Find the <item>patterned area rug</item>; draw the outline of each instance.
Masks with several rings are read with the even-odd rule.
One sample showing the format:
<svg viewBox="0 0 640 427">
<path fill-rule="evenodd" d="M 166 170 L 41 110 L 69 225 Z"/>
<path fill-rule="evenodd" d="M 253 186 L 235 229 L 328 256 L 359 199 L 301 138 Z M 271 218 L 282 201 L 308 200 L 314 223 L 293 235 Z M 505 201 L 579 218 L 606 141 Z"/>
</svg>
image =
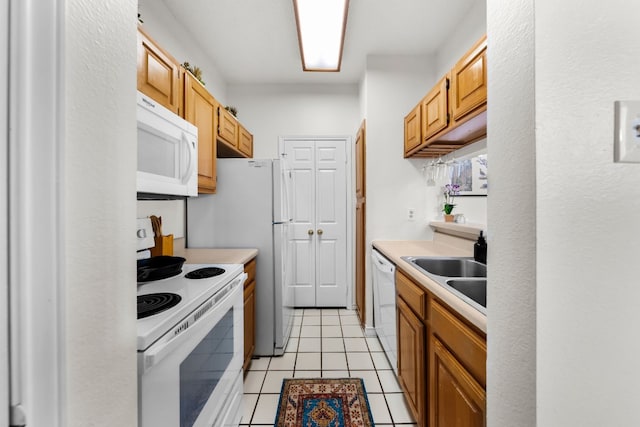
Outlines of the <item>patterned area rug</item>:
<svg viewBox="0 0 640 427">
<path fill-rule="evenodd" d="M 275 426 L 280 427 L 347 427 L 374 426 L 363 382 L 360 378 L 326 379 L 313 378 L 315 379 L 284 379 L 277 412 Z"/>
</svg>

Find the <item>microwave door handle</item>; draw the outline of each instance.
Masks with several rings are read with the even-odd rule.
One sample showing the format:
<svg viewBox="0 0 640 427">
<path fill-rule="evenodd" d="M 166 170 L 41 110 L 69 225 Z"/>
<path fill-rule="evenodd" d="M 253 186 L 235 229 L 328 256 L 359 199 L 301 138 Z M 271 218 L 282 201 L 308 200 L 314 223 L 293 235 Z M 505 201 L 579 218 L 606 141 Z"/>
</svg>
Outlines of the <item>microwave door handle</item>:
<svg viewBox="0 0 640 427">
<path fill-rule="evenodd" d="M 194 142 L 190 141 L 185 132 L 182 132 L 182 142 L 187 146 L 188 158 L 188 168 L 186 172 L 182 177 L 182 183 L 185 184 L 188 182 L 194 170 L 195 166 L 194 162 L 195 156 L 195 151 L 196 147 Z"/>
</svg>

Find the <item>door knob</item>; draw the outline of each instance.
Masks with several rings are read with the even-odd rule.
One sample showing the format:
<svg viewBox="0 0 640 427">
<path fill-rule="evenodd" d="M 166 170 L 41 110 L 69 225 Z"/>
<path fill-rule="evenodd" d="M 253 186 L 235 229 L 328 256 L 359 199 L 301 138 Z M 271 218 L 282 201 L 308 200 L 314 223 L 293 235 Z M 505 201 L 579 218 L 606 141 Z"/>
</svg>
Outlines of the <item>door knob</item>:
<svg viewBox="0 0 640 427">
<path fill-rule="evenodd" d="M 310 235 L 310 236 L 314 234 L 314 231 L 311 229 L 308 230 L 308 235 Z"/>
<path fill-rule="evenodd" d="M 318 229 L 317 231 L 318 235 L 322 235 L 323 234 L 323 230 L 322 229 Z"/>
</svg>

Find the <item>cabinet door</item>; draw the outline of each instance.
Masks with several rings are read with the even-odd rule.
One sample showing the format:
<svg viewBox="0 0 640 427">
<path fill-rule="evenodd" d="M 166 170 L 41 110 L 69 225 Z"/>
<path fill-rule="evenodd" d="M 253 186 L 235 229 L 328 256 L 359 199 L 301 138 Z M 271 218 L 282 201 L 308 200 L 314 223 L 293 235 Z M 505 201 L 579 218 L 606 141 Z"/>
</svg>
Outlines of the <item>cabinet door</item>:
<svg viewBox="0 0 640 427">
<path fill-rule="evenodd" d="M 163 50 L 139 27 L 137 39 L 138 43 L 137 54 L 137 86 L 138 90 L 155 100 L 165 107 L 177 114 L 182 115 L 180 109 L 182 101 L 181 97 L 180 76 L 180 68 L 176 60 Z"/>
<path fill-rule="evenodd" d="M 366 182 L 365 184 L 366 170 L 366 122 L 363 121 L 356 135 L 355 148 L 355 160 L 356 182 L 356 198 L 362 198 L 366 196 Z"/>
<path fill-rule="evenodd" d="M 425 365 L 426 361 L 426 342 L 425 327 L 421 320 L 417 318 L 401 298 L 397 298 L 397 321 L 398 343 L 398 379 L 410 409 L 419 426 L 426 426 L 426 393 L 427 381 Z"/>
<path fill-rule="evenodd" d="M 430 379 L 431 383 L 429 412 L 430 416 L 429 427 L 484 427 L 486 423 L 486 394 L 484 390 L 436 337 L 432 336 L 430 344 Z"/>
<path fill-rule="evenodd" d="M 457 63 L 452 71 L 451 92 L 452 112 L 454 120 L 458 120 L 483 105 L 487 103 L 487 75 L 486 52 L 487 45 L 485 36 Z"/>
<path fill-rule="evenodd" d="M 365 243 L 365 224 L 366 200 L 365 177 L 366 165 L 365 161 L 366 133 L 366 122 L 363 121 L 357 133 L 355 142 L 356 200 L 355 254 L 356 258 L 355 265 L 355 295 L 356 307 L 361 324 L 365 325 L 366 317 L 366 296 L 365 273 L 366 246 Z"/>
<path fill-rule="evenodd" d="M 422 137 L 426 140 L 448 126 L 448 89 L 449 81 L 448 76 L 442 79 L 425 97 L 422 102 L 422 124 L 423 128 Z"/>
<path fill-rule="evenodd" d="M 231 113 L 229 113 L 223 106 L 218 106 L 218 137 L 234 148 L 238 148 L 238 139 L 237 135 L 238 129 L 238 124 L 236 120 Z"/>
<path fill-rule="evenodd" d="M 238 150 L 244 155 L 249 158 L 253 157 L 253 135 L 248 131 L 242 125 L 238 124 L 239 132 Z"/>
<path fill-rule="evenodd" d="M 421 104 L 419 104 L 404 118 L 404 151 L 406 156 L 408 152 L 417 147 L 421 144 Z"/>
<path fill-rule="evenodd" d="M 215 141 L 216 104 L 215 100 L 211 94 L 203 87 L 201 83 L 187 72 L 185 75 L 185 119 L 195 125 L 198 129 L 198 185 L 200 193 L 215 193 L 216 187 L 216 139 Z"/>
<path fill-rule="evenodd" d="M 252 280 L 244 289 L 244 359 L 243 370 L 247 371 L 252 356 L 255 349 L 255 306 L 256 302 L 255 297 L 255 292 L 256 282 Z"/>
</svg>

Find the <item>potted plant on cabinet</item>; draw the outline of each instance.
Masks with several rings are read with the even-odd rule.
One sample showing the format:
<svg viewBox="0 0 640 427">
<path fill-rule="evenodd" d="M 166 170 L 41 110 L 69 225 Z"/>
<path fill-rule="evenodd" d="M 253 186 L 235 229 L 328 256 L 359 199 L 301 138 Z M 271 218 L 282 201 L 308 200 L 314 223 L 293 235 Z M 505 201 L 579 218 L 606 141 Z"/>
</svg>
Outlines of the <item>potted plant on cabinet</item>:
<svg viewBox="0 0 640 427">
<path fill-rule="evenodd" d="M 443 209 L 445 222 L 454 222 L 454 216 L 452 213 L 453 208 L 457 205 L 453 204 L 455 198 L 459 193 L 461 187 L 457 184 L 446 184 L 443 188 L 444 200 L 444 204 Z"/>
</svg>

